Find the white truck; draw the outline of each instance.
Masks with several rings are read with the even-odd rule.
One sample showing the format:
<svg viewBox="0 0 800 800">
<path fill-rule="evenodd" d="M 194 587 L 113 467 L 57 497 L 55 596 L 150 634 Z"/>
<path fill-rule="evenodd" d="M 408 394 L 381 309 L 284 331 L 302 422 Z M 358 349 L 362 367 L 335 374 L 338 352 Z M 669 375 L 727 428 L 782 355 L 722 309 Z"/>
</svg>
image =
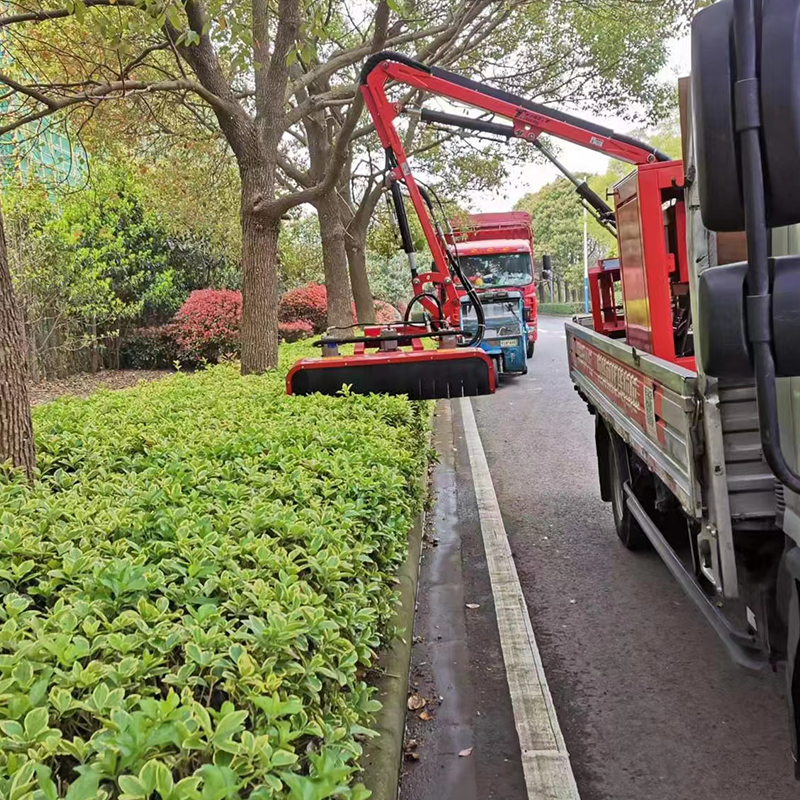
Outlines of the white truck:
<svg viewBox="0 0 800 800">
<path fill-rule="evenodd" d="M 592 317 L 577 318 L 566 326 L 571 378 L 596 419 L 596 448 L 602 498 L 611 504 L 619 539 L 629 548 L 652 545 L 741 666 L 757 669 L 785 660 L 795 762 L 800 724 L 800 675 L 795 678 L 800 630 L 800 377 L 800 328 L 800 74 L 800 3 L 788 0 L 722 0 L 698 13 L 692 30 L 692 77 L 681 85 L 684 161 L 640 166 L 613 188 L 621 262 L 611 270 L 595 269 L 591 275 Z M 622 308 L 615 301 L 621 287 Z"/>
</svg>

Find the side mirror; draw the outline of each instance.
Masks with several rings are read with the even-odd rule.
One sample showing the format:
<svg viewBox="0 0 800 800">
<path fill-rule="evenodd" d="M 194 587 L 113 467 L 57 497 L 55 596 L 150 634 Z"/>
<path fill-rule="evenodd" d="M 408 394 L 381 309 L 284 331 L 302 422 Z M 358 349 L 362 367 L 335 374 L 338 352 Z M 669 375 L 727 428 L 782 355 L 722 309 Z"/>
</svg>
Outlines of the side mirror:
<svg viewBox="0 0 800 800">
<path fill-rule="evenodd" d="M 552 274 L 551 255 L 542 255 L 542 268 L 541 275 L 542 279 L 547 280 L 551 278 Z"/>
<path fill-rule="evenodd" d="M 765 178 L 767 227 L 780 227 L 800 222 L 800 183 L 796 179 L 800 166 L 800 92 L 797 88 L 800 80 L 800 43 L 795 34 L 800 24 L 800 5 L 794 0 L 771 0 L 763 5 L 760 22 L 760 57 L 757 63 L 759 80 L 738 82 L 735 46 L 734 0 L 721 0 L 698 12 L 692 23 L 692 101 L 695 123 L 696 148 L 701 212 L 704 226 L 713 231 L 739 231 L 745 228 L 743 185 L 737 127 L 748 120 L 736 120 L 736 90 L 742 101 L 750 100 L 760 108 L 760 122 Z M 758 86 L 759 94 L 746 98 L 743 83 Z"/>
</svg>

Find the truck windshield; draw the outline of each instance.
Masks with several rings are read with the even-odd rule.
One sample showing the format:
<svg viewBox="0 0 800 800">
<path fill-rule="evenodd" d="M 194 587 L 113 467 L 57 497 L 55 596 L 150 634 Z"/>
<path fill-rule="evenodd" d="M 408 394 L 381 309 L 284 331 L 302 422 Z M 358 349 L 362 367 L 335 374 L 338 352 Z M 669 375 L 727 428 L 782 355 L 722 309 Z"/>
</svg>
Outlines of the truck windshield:
<svg viewBox="0 0 800 800">
<path fill-rule="evenodd" d="M 531 268 L 531 259 L 529 253 L 497 253 L 460 256 L 459 262 L 466 277 L 477 287 L 499 287 L 522 286 L 532 283 L 533 278 Z"/>
</svg>

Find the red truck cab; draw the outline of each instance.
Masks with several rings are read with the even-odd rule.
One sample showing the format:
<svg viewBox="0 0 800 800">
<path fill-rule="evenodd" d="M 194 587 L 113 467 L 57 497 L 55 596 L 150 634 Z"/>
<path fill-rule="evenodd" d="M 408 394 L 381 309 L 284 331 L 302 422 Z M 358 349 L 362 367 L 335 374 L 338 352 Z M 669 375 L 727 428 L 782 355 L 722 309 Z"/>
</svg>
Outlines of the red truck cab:
<svg viewBox="0 0 800 800">
<path fill-rule="evenodd" d="M 538 334 L 537 325 L 537 299 L 533 263 L 533 237 L 530 214 L 523 211 L 472 214 L 465 218 L 451 220 L 452 234 L 447 236 L 449 249 L 457 259 L 465 275 L 477 289 L 511 289 L 522 293 L 528 332 L 527 351 L 528 359 L 532 356 Z"/>
</svg>

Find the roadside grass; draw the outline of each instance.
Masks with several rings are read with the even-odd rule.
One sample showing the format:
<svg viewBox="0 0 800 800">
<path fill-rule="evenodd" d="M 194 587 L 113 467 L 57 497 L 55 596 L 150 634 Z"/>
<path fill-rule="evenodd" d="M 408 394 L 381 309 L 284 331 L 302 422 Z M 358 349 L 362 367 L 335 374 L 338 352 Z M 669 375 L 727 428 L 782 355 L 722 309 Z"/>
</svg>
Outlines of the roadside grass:
<svg viewBox="0 0 800 800">
<path fill-rule="evenodd" d="M 209 800 L 293 798 L 362 800 L 369 794 L 358 782 L 358 757 L 378 704 L 363 677 L 390 638 L 396 573 L 406 554 L 407 534 L 422 502 L 419 476 L 426 466 L 429 405 L 388 397 L 284 397 L 282 376 L 295 357 L 312 352 L 307 342 L 281 348 L 281 369 L 270 375 L 242 377 L 235 366 L 224 365 L 118 391 L 101 391 L 87 399 L 65 398 L 34 409 L 39 465 L 38 481 L 32 488 L 7 471 L 0 476 L 0 797 L 12 800 Z"/>
<path fill-rule="evenodd" d="M 583 303 L 538 303 L 538 312 L 543 314 L 562 315 L 568 316 L 583 313 Z"/>
</svg>

